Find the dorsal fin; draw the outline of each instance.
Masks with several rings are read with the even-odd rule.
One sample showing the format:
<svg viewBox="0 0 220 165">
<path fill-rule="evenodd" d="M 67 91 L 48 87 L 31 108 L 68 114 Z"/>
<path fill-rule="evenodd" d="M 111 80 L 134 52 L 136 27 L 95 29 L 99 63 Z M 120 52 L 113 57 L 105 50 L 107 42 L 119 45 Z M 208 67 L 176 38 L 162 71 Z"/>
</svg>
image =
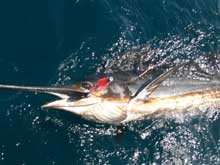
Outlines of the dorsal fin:
<svg viewBox="0 0 220 165">
<path fill-rule="evenodd" d="M 141 86 L 136 92 L 132 97 L 131 95 L 131 100 L 133 99 L 137 99 L 144 100 L 155 90 L 156 90 L 159 85 L 173 73 L 175 72 L 181 67 L 187 63 L 183 63 L 183 64 L 178 65 L 174 67 L 166 72 L 160 75 L 155 79 L 153 81 L 146 85 L 146 83 L 145 83 L 142 85 Z"/>
<path fill-rule="evenodd" d="M 150 72 L 155 69 L 161 66 L 167 61 L 168 57 L 166 57 L 166 58 L 161 61 L 161 62 L 157 64 L 149 65 L 149 67 L 143 72 L 137 76 L 134 77 L 130 79 L 127 83 L 129 84 L 133 83 L 139 79 L 142 78 Z"/>
</svg>

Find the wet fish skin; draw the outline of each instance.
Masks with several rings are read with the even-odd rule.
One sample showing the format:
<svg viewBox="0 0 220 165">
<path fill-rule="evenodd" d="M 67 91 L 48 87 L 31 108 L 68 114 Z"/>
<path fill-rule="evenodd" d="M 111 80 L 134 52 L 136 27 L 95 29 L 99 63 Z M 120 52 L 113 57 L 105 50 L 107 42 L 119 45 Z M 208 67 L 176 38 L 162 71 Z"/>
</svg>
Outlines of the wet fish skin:
<svg viewBox="0 0 220 165">
<path fill-rule="evenodd" d="M 66 110 L 75 113 L 80 112 L 77 114 L 86 119 L 95 121 L 101 123 L 105 123 L 117 125 L 126 123 L 131 121 L 138 120 L 142 120 L 149 116 L 149 115 L 153 116 L 154 114 L 172 111 L 198 110 L 204 108 L 220 107 L 220 88 L 215 89 L 203 90 L 193 92 L 176 95 L 165 97 L 149 97 L 146 101 L 141 100 L 137 100 L 136 102 L 129 106 L 129 98 L 115 99 L 117 98 L 99 98 L 100 100 L 94 104 L 87 107 L 83 107 L 84 109 L 80 111 L 80 107 L 76 108 L 70 106 L 66 107 L 60 107 L 60 109 Z"/>
<path fill-rule="evenodd" d="M 200 91 L 187 93 L 173 96 L 165 97 L 151 97 L 144 101 L 141 100 L 136 102 L 128 111 L 129 112 L 131 117 L 123 121 L 123 123 L 125 123 L 134 120 L 142 119 L 147 116 L 156 113 L 171 111 L 195 110 L 211 108 L 220 108 L 220 88 L 216 88 L 218 89 L 202 90 Z"/>
</svg>

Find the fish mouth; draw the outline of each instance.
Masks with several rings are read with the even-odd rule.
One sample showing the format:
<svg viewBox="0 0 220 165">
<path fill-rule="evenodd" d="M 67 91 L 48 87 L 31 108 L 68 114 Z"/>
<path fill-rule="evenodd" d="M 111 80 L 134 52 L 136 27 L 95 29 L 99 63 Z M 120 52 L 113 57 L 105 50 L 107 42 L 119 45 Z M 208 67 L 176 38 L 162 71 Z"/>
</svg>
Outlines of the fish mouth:
<svg viewBox="0 0 220 165">
<path fill-rule="evenodd" d="M 97 99 L 91 98 L 90 89 L 93 85 L 92 82 L 87 81 L 83 81 L 83 82 L 72 84 L 74 85 L 59 87 L 52 87 L 32 86 L 26 86 L 6 85 L 1 85 L 0 83 L 0 89 L 9 90 L 27 91 L 31 92 L 42 93 L 47 93 L 58 97 L 59 99 L 52 102 L 50 102 L 41 106 L 42 109 L 60 109 L 70 111 L 78 114 L 82 111 L 84 111 L 82 107 L 88 107 L 92 105 L 97 103 Z"/>
</svg>

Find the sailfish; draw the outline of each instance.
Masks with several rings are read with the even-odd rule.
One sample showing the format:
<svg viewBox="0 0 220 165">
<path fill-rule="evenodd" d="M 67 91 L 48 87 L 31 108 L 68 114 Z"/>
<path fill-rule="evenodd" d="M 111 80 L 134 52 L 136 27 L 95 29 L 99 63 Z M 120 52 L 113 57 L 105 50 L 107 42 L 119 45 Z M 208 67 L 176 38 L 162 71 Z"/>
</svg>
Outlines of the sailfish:
<svg viewBox="0 0 220 165">
<path fill-rule="evenodd" d="M 33 87 L 9 85 L 0 85 L 0 90 L 17 90 L 46 93 L 57 96 L 59 99 L 40 106 L 44 109 L 55 109 L 68 111 L 80 116 L 85 119 L 91 120 L 96 122 L 116 125 L 120 125 L 137 120 L 142 120 L 149 116 L 160 113 L 174 111 L 192 110 L 197 109 L 215 107 L 220 107 L 220 83 L 218 82 L 194 80 L 174 79 L 170 78 L 168 81 L 169 76 L 176 72 L 179 68 L 184 66 L 186 64 L 180 64 L 159 75 L 150 82 L 140 81 L 137 79 L 142 76 L 137 77 L 131 81 L 119 81 L 113 76 L 99 78 L 97 81 L 83 81 L 70 86 L 54 87 Z"/>
</svg>

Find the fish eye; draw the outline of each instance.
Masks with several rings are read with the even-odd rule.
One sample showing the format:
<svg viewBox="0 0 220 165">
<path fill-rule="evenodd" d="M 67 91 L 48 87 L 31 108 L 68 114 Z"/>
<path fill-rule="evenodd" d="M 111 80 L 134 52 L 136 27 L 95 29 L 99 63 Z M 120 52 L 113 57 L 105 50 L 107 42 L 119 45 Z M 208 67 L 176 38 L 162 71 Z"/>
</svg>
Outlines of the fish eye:
<svg viewBox="0 0 220 165">
<path fill-rule="evenodd" d="M 115 80 L 114 79 L 113 77 L 109 77 L 109 81 L 111 82 Z"/>
<path fill-rule="evenodd" d="M 91 82 L 87 81 L 83 82 L 81 84 L 82 89 L 83 88 L 89 90 L 93 87 L 93 84 Z"/>
</svg>

